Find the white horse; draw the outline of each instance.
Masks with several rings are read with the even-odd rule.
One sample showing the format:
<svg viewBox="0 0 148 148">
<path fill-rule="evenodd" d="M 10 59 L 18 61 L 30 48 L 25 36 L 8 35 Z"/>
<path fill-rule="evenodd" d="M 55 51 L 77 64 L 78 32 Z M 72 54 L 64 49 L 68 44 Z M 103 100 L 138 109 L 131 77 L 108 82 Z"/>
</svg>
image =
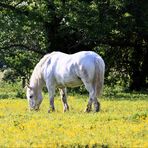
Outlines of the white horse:
<svg viewBox="0 0 148 148">
<path fill-rule="evenodd" d="M 45 83 L 48 90 L 49 96 L 49 100 L 52 112 L 53 111 L 55 110 L 54 103 L 55 88 L 59 88 L 60 90 L 61 98 L 63 103 L 64 111 L 69 110 L 69 107 L 67 102 L 66 91 L 66 87 L 75 87 L 79 86 L 83 84 L 85 85 L 85 87 L 89 93 L 89 99 L 87 107 L 85 111 L 90 113 L 92 104 L 93 102 L 95 110 L 97 113 L 100 109 L 100 104 L 97 99 L 100 95 L 103 85 L 104 81 L 104 77 L 105 65 L 103 60 L 99 55 L 94 52 L 90 51 L 83 51 L 73 54 L 67 54 L 60 52 L 53 52 L 44 56 L 35 67 L 30 80 L 30 84 L 28 85 L 27 86 L 27 97 L 29 104 L 30 109 L 33 110 L 38 110 L 42 101 L 42 96 L 41 91 L 44 84 Z"/>
</svg>

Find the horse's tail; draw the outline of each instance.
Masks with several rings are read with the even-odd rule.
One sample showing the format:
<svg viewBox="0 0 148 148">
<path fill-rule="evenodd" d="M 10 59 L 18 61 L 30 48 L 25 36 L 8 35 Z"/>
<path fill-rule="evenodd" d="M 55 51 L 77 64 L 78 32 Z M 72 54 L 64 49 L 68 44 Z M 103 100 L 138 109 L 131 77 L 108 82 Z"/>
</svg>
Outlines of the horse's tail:
<svg viewBox="0 0 148 148">
<path fill-rule="evenodd" d="M 102 88 L 103 90 L 104 80 L 105 66 L 105 64 L 102 58 L 100 57 L 96 59 L 95 62 L 95 72 L 94 83 L 96 95 L 97 96 L 99 97 L 101 94 Z"/>
</svg>

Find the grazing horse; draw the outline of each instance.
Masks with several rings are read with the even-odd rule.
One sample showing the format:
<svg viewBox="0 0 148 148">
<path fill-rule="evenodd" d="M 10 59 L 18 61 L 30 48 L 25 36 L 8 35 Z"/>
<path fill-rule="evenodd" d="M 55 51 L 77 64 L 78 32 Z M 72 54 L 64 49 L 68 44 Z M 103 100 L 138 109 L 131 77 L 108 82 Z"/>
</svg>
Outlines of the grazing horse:
<svg viewBox="0 0 148 148">
<path fill-rule="evenodd" d="M 45 83 L 48 90 L 50 106 L 51 106 L 51 110 L 54 111 L 55 109 L 54 105 L 54 101 L 55 89 L 58 88 L 60 89 L 60 93 L 61 97 L 63 103 L 64 111 L 69 110 L 69 107 L 67 102 L 66 91 L 66 87 L 75 87 L 79 86 L 83 84 L 85 85 L 85 87 L 89 93 L 89 100 L 87 105 L 86 112 L 90 112 L 91 110 L 92 103 L 94 104 L 94 108 L 97 113 L 100 109 L 100 104 L 97 99 L 100 95 L 103 85 L 104 81 L 104 77 L 105 65 L 103 60 L 99 55 L 94 52 L 90 51 L 83 51 L 73 54 L 67 54 L 60 52 L 53 52 L 44 56 L 35 67 L 32 74 L 30 81 L 30 84 L 27 85 L 27 97 L 29 104 L 30 110 L 38 110 L 42 101 L 42 96 L 41 92 L 43 87 Z"/>
</svg>

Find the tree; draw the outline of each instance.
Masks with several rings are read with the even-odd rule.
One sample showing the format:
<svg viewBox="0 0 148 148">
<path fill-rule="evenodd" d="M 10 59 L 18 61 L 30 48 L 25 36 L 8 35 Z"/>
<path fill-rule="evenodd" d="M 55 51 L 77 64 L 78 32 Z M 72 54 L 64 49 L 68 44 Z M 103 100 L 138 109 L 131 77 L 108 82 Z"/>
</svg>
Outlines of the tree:
<svg viewBox="0 0 148 148">
<path fill-rule="evenodd" d="M 29 0 L 25 1 L 17 0 L 3 0 L 0 2 L 1 16 L 1 30 L 0 37 L 1 35 L 0 49 L 1 51 L 0 56 L 3 62 L 7 63 L 10 67 L 16 67 L 7 62 L 11 60 L 6 59 L 4 55 L 7 57 L 12 57 L 12 55 L 18 51 L 23 51 L 29 58 L 33 56 L 38 57 L 50 52 L 59 50 L 68 53 L 73 53 L 82 50 L 95 50 L 103 56 L 106 62 L 107 71 L 105 75 L 109 75 L 111 71 L 117 74 L 119 79 L 121 76 L 125 83 L 128 76 L 130 79 L 129 84 L 131 89 L 139 89 L 143 87 L 147 87 L 147 79 L 148 75 L 147 68 L 148 29 L 148 2 L 145 0 L 140 1 L 136 0 L 126 1 L 116 0 L 47 0 L 39 1 Z"/>
<path fill-rule="evenodd" d="M 119 59 L 115 61 L 116 66 L 115 70 L 116 69 L 118 69 L 121 73 L 125 73 L 129 75 L 130 79 L 130 88 L 131 90 L 135 89 L 138 90 L 142 88 L 143 87 L 148 87 L 147 85 L 148 71 L 147 63 L 148 63 L 147 59 L 148 53 L 148 24 L 148 9 L 147 11 L 148 3 L 144 0 L 140 1 L 136 0 L 131 0 L 133 1 L 124 1 L 120 9 L 119 10 L 118 15 L 120 15 L 120 17 L 118 17 L 116 29 L 116 34 L 114 40 L 117 40 L 118 42 L 119 43 L 114 46 L 119 45 L 115 50 L 115 48 L 108 52 L 110 53 L 111 51 L 115 53 L 115 56 Z"/>
</svg>

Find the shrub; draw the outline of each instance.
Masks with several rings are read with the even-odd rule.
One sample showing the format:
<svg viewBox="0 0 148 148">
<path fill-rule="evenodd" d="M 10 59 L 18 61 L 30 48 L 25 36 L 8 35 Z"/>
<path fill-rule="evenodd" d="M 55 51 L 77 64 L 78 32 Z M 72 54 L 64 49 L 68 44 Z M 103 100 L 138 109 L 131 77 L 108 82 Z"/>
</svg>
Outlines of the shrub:
<svg viewBox="0 0 148 148">
<path fill-rule="evenodd" d="M 25 91 L 22 89 L 18 89 L 16 92 L 16 98 L 20 98 L 25 99 L 26 97 Z"/>
<path fill-rule="evenodd" d="M 4 75 L 2 79 L 3 79 L 3 81 L 10 83 L 15 83 L 17 80 L 17 73 L 14 71 L 10 69 L 9 69 L 5 71 L 4 70 Z"/>
</svg>

